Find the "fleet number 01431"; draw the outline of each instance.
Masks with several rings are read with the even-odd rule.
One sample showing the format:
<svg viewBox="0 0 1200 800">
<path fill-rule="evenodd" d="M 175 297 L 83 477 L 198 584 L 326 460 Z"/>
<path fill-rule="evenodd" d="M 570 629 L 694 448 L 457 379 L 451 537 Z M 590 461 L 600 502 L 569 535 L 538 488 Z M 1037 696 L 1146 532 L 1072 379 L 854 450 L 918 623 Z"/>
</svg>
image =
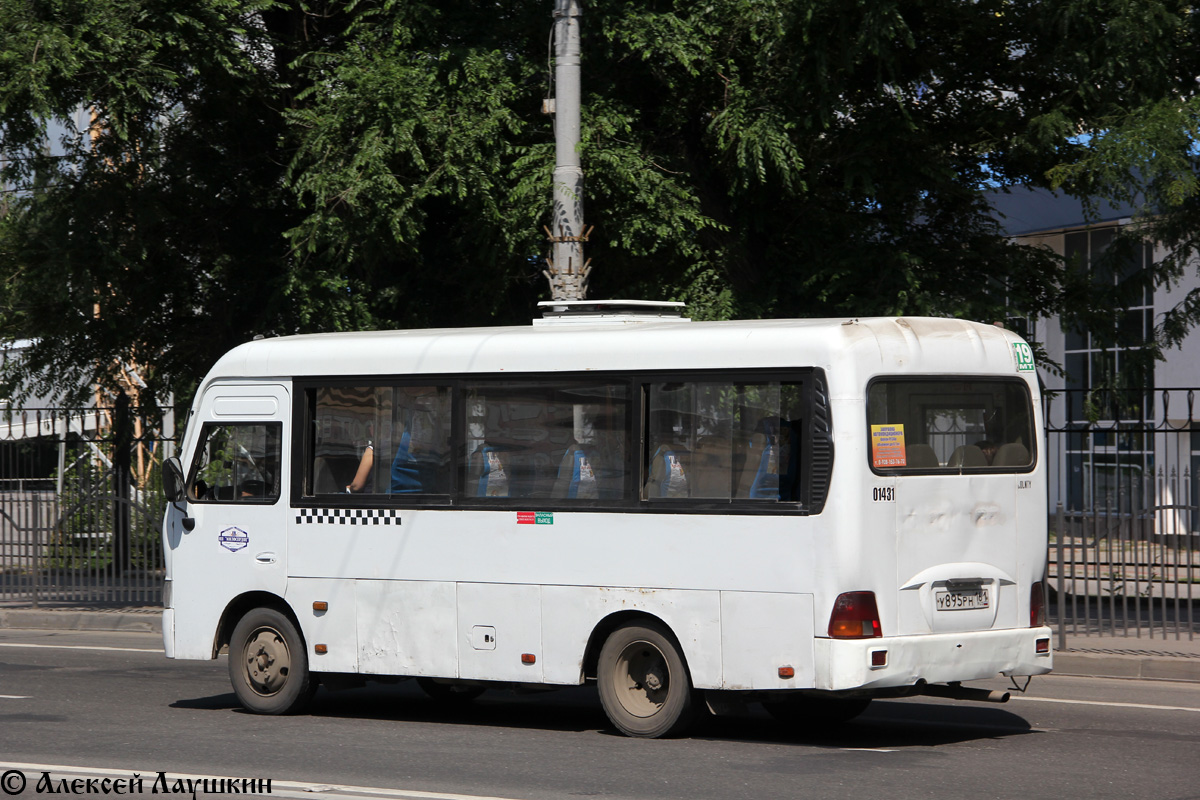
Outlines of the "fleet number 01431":
<svg viewBox="0 0 1200 800">
<path fill-rule="evenodd" d="M 890 485 L 885 487 L 873 487 L 873 502 L 895 502 L 895 488 Z"/>
</svg>

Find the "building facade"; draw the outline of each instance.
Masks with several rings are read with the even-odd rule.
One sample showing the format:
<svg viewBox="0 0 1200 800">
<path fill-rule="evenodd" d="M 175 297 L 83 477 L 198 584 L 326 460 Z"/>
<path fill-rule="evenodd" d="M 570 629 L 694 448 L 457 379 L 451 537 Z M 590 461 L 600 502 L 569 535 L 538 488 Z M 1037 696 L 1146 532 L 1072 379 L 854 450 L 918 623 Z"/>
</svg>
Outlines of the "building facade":
<svg viewBox="0 0 1200 800">
<path fill-rule="evenodd" d="M 1172 285 L 1135 287 L 1139 274 L 1166 254 L 1150 240 L 1120 252 L 1119 258 L 1108 252 L 1119 232 L 1138 225 L 1133 207 L 1103 203 L 1089 210 L 1077 199 L 1046 191 L 1020 188 L 994 195 L 993 205 L 1005 233 L 1020 243 L 1048 249 L 1085 270 L 1094 284 L 1111 287 L 1119 301 L 1110 331 L 1097 332 L 1065 326 L 1059 318 L 1029 320 L 1029 338 L 1042 342 L 1049 360 L 1062 368 L 1041 367 L 1040 375 L 1046 394 L 1051 510 L 1061 504 L 1068 513 L 1099 512 L 1125 520 L 1140 519 L 1143 527 L 1158 533 L 1195 532 L 1200 525 L 1200 515 L 1192 510 L 1200 494 L 1197 478 L 1200 452 L 1200 332 L 1192 331 L 1181 347 L 1165 352 L 1165 360 L 1152 360 L 1143 349 L 1163 315 L 1200 285 L 1200 271 L 1190 269 Z"/>
</svg>

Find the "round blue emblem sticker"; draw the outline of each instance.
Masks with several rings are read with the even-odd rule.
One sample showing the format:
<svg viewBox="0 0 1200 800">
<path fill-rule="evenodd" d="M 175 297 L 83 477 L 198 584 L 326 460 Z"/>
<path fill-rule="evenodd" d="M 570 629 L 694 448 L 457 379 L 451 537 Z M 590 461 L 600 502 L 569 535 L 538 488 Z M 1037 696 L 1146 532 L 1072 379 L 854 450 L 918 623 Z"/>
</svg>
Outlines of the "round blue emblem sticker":
<svg viewBox="0 0 1200 800">
<path fill-rule="evenodd" d="M 247 533 L 242 529 L 235 527 L 230 527 L 221 531 L 217 539 L 221 545 L 232 552 L 235 552 L 248 546 L 249 538 Z"/>
</svg>

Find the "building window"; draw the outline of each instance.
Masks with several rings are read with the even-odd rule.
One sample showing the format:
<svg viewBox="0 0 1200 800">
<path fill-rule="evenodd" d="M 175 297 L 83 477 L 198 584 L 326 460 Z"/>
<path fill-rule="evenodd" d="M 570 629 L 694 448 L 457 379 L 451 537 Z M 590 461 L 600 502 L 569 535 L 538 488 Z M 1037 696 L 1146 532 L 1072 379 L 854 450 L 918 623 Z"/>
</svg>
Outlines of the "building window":
<svg viewBox="0 0 1200 800">
<path fill-rule="evenodd" d="M 1110 288 L 1119 305 L 1110 327 L 1088 330 L 1077 328 L 1065 330 L 1067 426 L 1075 430 L 1067 435 L 1068 507 L 1127 511 L 1142 504 L 1154 465 L 1153 440 L 1142 431 L 1154 419 L 1153 384 L 1153 362 L 1145 358 L 1144 347 L 1154 334 L 1153 286 L 1143 280 L 1152 263 L 1153 251 L 1150 243 L 1117 246 L 1117 227 L 1110 227 L 1069 233 L 1064 236 L 1064 256 L 1087 274 L 1097 288 Z"/>
<path fill-rule="evenodd" d="M 1105 228 L 1065 234 L 1064 251 L 1067 260 L 1088 273 L 1094 285 L 1113 288 L 1115 296 L 1124 301 L 1108 330 L 1069 329 L 1065 331 L 1065 364 L 1069 397 L 1068 420 L 1074 422 L 1104 420 L 1146 420 L 1152 418 L 1153 406 L 1149 396 L 1153 389 L 1153 369 L 1141 356 L 1145 344 L 1154 335 L 1153 285 L 1141 286 L 1145 272 L 1152 264 L 1152 245 L 1144 243 L 1112 251 L 1117 228 Z"/>
</svg>

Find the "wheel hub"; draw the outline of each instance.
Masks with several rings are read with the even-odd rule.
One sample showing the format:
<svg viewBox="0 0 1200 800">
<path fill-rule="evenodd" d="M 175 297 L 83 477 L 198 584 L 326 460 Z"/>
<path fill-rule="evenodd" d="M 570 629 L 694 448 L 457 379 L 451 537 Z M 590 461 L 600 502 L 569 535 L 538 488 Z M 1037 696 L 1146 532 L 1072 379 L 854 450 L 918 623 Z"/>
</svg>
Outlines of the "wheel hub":
<svg viewBox="0 0 1200 800">
<path fill-rule="evenodd" d="M 621 703 L 627 712 L 637 717 L 650 717 L 660 711 L 669 693 L 669 669 L 661 652 L 651 643 L 642 641 L 632 643 L 623 650 L 618 660 L 618 668 L 614 677 Z"/>
<path fill-rule="evenodd" d="M 290 667 L 290 655 L 286 643 L 277 631 L 270 629 L 261 629 L 254 632 L 247 642 L 244 652 L 248 682 L 255 692 L 262 695 L 276 694 L 284 686 Z"/>
</svg>

